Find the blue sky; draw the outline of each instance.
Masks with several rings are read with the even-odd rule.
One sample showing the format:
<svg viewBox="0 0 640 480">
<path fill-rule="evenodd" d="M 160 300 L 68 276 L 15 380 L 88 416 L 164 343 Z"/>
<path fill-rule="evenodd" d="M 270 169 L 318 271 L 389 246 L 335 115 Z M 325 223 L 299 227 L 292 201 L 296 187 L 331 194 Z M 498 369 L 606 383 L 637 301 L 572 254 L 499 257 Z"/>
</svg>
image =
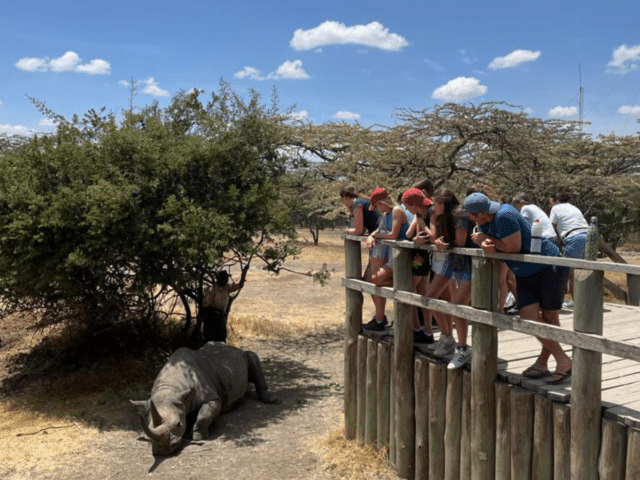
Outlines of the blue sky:
<svg viewBox="0 0 640 480">
<path fill-rule="evenodd" d="M 148 1 L 37 0 L 4 2 L 0 19 L 0 132 L 49 131 L 53 129 L 27 99 L 34 96 L 65 117 L 104 107 L 117 113 L 129 107 L 128 81 L 135 80 L 140 87 L 134 104 L 144 106 L 156 99 L 165 107 L 176 92 L 193 88 L 204 89 L 203 102 L 218 88 L 221 77 L 243 95 L 252 87 L 262 93 L 267 103 L 275 85 L 283 108 L 295 106 L 293 114 L 310 122 L 357 121 L 363 125 L 392 124 L 394 108 L 423 109 L 449 101 L 478 104 L 484 101 L 504 101 L 522 108 L 533 117 L 578 120 L 580 74 L 584 91 L 584 119 L 593 123 L 584 130 L 593 134 L 636 135 L 640 130 L 640 6 L 636 1 L 541 0 L 453 1 L 316 1 L 218 0 Z"/>
</svg>

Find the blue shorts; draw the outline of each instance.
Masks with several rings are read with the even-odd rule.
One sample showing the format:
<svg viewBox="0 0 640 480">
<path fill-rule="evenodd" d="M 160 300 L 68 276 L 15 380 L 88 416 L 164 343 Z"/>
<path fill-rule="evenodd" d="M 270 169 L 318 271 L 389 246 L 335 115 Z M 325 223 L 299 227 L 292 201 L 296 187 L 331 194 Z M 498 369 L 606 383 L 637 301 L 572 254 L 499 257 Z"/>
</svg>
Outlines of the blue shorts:
<svg viewBox="0 0 640 480">
<path fill-rule="evenodd" d="M 516 277 L 517 281 L 517 288 L 518 304 L 520 309 L 532 304 L 539 303 L 542 310 L 560 310 L 562 306 L 565 289 L 569 273 L 569 267 L 550 265 L 541 271 L 533 275 L 525 277 Z"/>
<path fill-rule="evenodd" d="M 371 249 L 370 254 L 370 258 L 380 258 L 384 260 L 386 264 L 388 264 L 392 269 L 393 265 L 393 260 L 392 249 L 390 246 L 380 243 L 378 243 Z"/>
<path fill-rule="evenodd" d="M 568 238 L 563 241 L 564 247 L 563 256 L 569 258 L 577 258 L 582 259 L 584 255 L 587 237 L 587 233 L 578 233 Z"/>
</svg>

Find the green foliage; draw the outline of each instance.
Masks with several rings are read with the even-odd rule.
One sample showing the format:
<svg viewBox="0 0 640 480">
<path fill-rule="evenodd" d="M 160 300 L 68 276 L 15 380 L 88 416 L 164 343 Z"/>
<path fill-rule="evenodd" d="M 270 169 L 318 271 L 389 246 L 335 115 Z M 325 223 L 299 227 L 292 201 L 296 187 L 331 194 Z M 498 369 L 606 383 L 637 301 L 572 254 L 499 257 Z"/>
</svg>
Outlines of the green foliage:
<svg viewBox="0 0 640 480">
<path fill-rule="evenodd" d="M 160 299 L 170 291 L 179 294 L 189 314 L 189 298 L 199 306 L 205 286 L 213 282 L 215 271 L 235 264 L 246 267 L 275 235 L 291 236 L 294 232 L 278 202 L 281 178 L 285 171 L 285 160 L 278 151 L 282 141 L 282 120 L 275 106 L 267 109 L 254 91 L 246 101 L 221 82 L 220 90 L 206 106 L 199 102 L 199 91 L 178 94 L 168 108 L 160 109 L 156 103 L 137 112 L 128 110 L 119 124 L 113 115 L 91 110 L 83 119 L 64 120 L 49 111 L 42 102 L 33 101 L 42 112 L 56 118 L 59 126 L 55 135 L 34 138 L 26 148 L 6 153 L 0 167 L 0 289 L 4 302 L 4 315 L 16 311 L 40 312 L 42 325 L 63 322 L 81 322 L 100 328 L 125 320 L 148 318 L 159 313 Z"/>
<path fill-rule="evenodd" d="M 394 197 L 419 180 L 429 178 L 437 188 L 445 186 L 454 190 L 462 200 L 468 188 L 478 184 L 490 187 L 507 201 L 519 191 L 529 193 L 538 205 L 545 207 L 549 194 L 567 191 L 574 197 L 573 201 L 587 217 L 599 216 L 601 230 L 606 240 L 615 245 L 638 224 L 640 217 L 638 178 L 640 171 L 640 138 L 611 136 L 594 139 L 584 135 L 577 122 L 546 120 L 529 116 L 520 109 L 504 103 L 489 102 L 476 105 L 446 104 L 423 110 L 400 109 L 395 113 L 397 123 L 391 127 L 364 127 L 340 123 L 297 126 L 291 142 L 314 160 L 288 177 L 298 207 L 292 202 L 292 206 L 304 212 L 322 212 L 323 218 L 337 218 L 338 212 L 344 211 L 338 197 L 339 187 L 351 183 L 366 193 L 379 186 L 385 186 Z"/>
</svg>

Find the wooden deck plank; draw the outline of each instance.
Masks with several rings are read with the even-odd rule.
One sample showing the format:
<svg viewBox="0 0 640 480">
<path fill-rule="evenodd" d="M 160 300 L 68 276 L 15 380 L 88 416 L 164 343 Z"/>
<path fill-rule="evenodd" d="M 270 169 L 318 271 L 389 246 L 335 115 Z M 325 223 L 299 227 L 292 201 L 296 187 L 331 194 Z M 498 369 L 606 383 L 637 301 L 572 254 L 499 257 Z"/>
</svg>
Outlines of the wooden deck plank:
<svg viewBox="0 0 640 480">
<path fill-rule="evenodd" d="M 498 331 L 498 377 L 502 380 L 546 395 L 556 401 L 569 402 L 571 394 L 571 386 L 569 381 L 559 385 L 547 385 L 543 379 L 529 379 L 522 376 L 522 371 L 533 363 L 540 352 L 540 342 L 532 342 L 530 336 L 515 331 Z M 640 363 L 610 355 L 603 355 L 602 364 L 602 400 L 607 416 L 634 426 L 640 426 Z M 637 307 L 613 304 L 605 304 L 602 335 L 609 339 L 640 346 L 640 329 L 637 324 L 640 319 L 640 309 Z M 573 325 L 573 313 L 563 309 L 560 313 L 560 323 L 563 328 L 571 329 Z M 563 345 L 563 349 L 571 356 L 572 347 Z M 554 361 L 550 358 L 549 369 L 553 370 Z"/>
</svg>

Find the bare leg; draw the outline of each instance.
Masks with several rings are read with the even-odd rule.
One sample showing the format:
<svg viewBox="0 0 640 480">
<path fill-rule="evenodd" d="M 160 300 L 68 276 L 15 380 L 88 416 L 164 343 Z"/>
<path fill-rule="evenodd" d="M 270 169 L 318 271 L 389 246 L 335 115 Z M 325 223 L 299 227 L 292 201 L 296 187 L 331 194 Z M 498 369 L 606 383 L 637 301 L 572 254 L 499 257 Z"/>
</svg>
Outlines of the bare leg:
<svg viewBox="0 0 640 480">
<path fill-rule="evenodd" d="M 539 338 L 539 340 L 542 344 L 543 350 L 536 361 L 536 365 L 541 365 L 537 361 L 544 361 L 545 357 L 549 359 L 549 354 L 553 356 L 556 362 L 556 372 L 565 373 L 572 369 L 572 361 L 564 351 L 557 341 L 547 339 Z M 535 304 L 529 305 L 520 310 L 520 316 L 525 319 L 544 322 L 553 325 L 559 325 L 559 321 L 558 312 L 554 310 L 553 311 L 547 310 L 542 312 L 541 318 L 539 303 Z"/>
<path fill-rule="evenodd" d="M 446 277 L 436 274 L 427 289 L 426 296 L 430 298 L 440 299 L 449 301 L 451 299 L 449 285 L 450 279 Z M 452 323 L 449 315 L 434 311 L 433 313 L 441 333 L 447 336 L 451 336 L 452 330 Z M 430 311 L 429 316 L 430 318 L 431 313 Z"/>
<path fill-rule="evenodd" d="M 457 283 L 458 288 L 454 292 L 452 300 L 453 303 L 461 305 L 470 305 L 471 284 L 470 281 L 464 280 L 454 280 L 452 282 Z M 462 347 L 467 345 L 468 325 L 468 320 L 460 317 L 452 317 L 455 322 L 455 326 L 458 338 L 458 345 Z"/>
</svg>

